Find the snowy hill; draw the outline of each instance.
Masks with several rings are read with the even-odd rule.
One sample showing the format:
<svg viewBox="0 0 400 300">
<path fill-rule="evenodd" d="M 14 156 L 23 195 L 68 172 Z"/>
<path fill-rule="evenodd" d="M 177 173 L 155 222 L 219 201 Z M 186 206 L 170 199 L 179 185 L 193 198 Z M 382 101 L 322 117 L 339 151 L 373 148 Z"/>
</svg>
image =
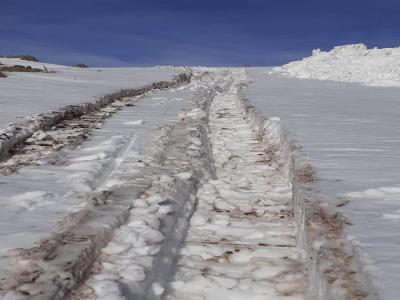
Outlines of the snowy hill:
<svg viewBox="0 0 400 300">
<path fill-rule="evenodd" d="M 305 58 L 300 61 L 295 61 L 280 67 L 274 68 L 272 72 L 278 72 L 290 77 L 305 79 L 332 80 L 336 81 L 362 83 L 371 86 L 400 86 L 400 48 L 369 49 L 363 44 L 354 44 L 352 45 L 338 46 L 327 52 L 317 49 L 312 51 L 312 56 Z"/>
</svg>

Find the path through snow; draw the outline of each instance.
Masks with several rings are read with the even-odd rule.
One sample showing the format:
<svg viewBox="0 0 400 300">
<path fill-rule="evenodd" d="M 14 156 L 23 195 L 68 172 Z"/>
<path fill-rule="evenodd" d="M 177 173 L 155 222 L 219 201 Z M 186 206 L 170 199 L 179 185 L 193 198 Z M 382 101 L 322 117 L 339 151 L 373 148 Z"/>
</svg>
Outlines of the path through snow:
<svg viewBox="0 0 400 300">
<path fill-rule="evenodd" d="M 201 187 L 198 193 L 198 207 L 191 220 L 191 225 L 183 248 L 180 254 L 177 273 L 170 284 L 167 299 L 302 299 L 305 281 L 302 264 L 299 260 L 294 237 L 294 228 L 291 185 L 287 178 L 280 173 L 274 160 L 266 151 L 238 107 L 238 85 L 246 80 L 243 70 L 233 73 L 235 81 L 227 92 L 217 96 L 211 103 L 209 122 L 212 148 L 218 179 L 209 181 Z"/>
<path fill-rule="evenodd" d="M 324 267 L 312 273 L 311 264 L 300 259 L 300 251 L 305 251 L 296 239 L 303 230 L 294 219 L 293 199 L 291 165 L 291 145 L 285 141 L 275 119 L 265 120 L 241 98 L 240 90 L 248 80 L 243 69 L 196 69 L 191 84 L 172 90 L 157 92 L 151 100 L 147 99 L 114 115 L 86 142 L 71 152 L 57 166 L 47 165 L 22 168 L 18 173 L 8 177 L 9 181 L 2 184 L 13 187 L 22 175 L 53 176 L 52 187 L 59 194 L 51 196 L 42 193 L 24 194 L 18 199 L 22 204 L 28 198 L 54 200 L 53 206 L 58 209 L 61 203 L 74 210 L 62 223 L 62 228 L 38 245 L 39 236 L 28 242 L 34 246 L 19 245 L 26 249 L 16 249 L 15 239 L 5 245 L 0 261 L 4 270 L 0 280 L 0 295 L 14 299 L 54 299 L 105 300 L 140 299 L 144 300 L 207 299 L 303 299 L 305 294 L 310 295 L 306 271 L 314 275 L 309 282 L 312 288 L 320 285 L 329 292 L 329 284 L 334 283 L 336 289 L 347 283 L 353 292 L 352 274 L 341 270 L 342 265 L 331 264 L 330 258 L 317 256 L 316 267 Z M 325 223 L 304 213 L 304 222 L 313 227 L 315 236 L 306 236 L 313 247 L 321 246 L 318 234 L 331 219 L 327 217 Z M 40 216 L 34 219 L 30 210 L 23 210 L 23 215 L 33 226 L 48 218 L 48 207 L 31 210 Z M 45 237 L 49 235 L 53 224 L 61 218 L 54 213 L 54 220 L 38 232 Z M 315 261 L 314 252 L 306 251 L 305 260 Z M 29 179 L 25 178 L 25 190 L 30 193 Z M 70 203 L 57 195 L 69 194 Z M 16 219 L 15 215 L 4 219 L 10 224 Z M 6 202 L 12 212 L 16 203 Z M 60 181 L 63 185 L 61 192 L 56 188 Z M 319 299 L 327 299 L 323 290 Z M 11 189 L 9 196 L 16 192 Z"/>
</svg>

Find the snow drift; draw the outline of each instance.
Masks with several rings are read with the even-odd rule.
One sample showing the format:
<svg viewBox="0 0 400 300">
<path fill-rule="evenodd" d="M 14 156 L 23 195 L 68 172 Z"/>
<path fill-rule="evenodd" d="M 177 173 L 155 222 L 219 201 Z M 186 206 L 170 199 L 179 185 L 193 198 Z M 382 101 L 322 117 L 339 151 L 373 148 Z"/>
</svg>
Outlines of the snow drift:
<svg viewBox="0 0 400 300">
<path fill-rule="evenodd" d="M 274 68 L 272 72 L 279 72 L 287 76 L 305 79 L 332 80 L 336 81 L 360 83 L 371 86 L 400 86 L 400 48 L 369 49 L 363 44 L 351 44 L 353 45 L 338 46 L 327 52 L 316 49 L 312 51 L 312 56 L 305 58 L 300 61 L 295 61 L 282 66 Z"/>
</svg>

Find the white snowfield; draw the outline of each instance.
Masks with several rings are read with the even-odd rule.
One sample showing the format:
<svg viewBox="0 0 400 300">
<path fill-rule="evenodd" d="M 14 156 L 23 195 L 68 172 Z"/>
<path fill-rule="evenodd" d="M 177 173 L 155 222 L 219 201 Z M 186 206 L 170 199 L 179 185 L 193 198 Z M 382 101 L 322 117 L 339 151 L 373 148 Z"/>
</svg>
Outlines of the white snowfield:
<svg viewBox="0 0 400 300">
<path fill-rule="evenodd" d="M 24 61 L 16 58 L 12 59 L 8 58 L 0 58 L 0 63 L 9 66 L 20 65 L 38 68 L 43 70 L 45 66 L 50 73 L 41 73 L 6 72 L 8 77 L 0 79 L 0 130 L 10 123 L 16 123 L 24 121 L 27 116 L 50 111 L 58 109 L 63 106 L 93 102 L 96 98 L 105 94 L 111 93 L 123 88 L 138 88 L 150 83 L 165 80 L 166 82 L 183 71 L 177 68 L 80 68 L 36 62 Z"/>
<path fill-rule="evenodd" d="M 82 144 L 61 151 L 50 160 L 42 159 L 26 165 L 10 175 L 0 175 L 0 299 L 10 300 L 45 299 L 109 300 L 138 299 L 147 300 L 230 299 L 322 299 L 327 300 L 358 299 L 398 299 L 400 275 L 400 113 L 399 88 L 368 87 L 356 84 L 283 77 L 269 68 L 192 68 L 192 81 L 164 90 L 155 90 L 133 100 L 132 105 L 119 107 L 116 113 L 97 126 Z M 57 73 L 16 73 L 0 80 L 1 95 L 0 102 L 0 128 L 18 116 L 48 111 L 69 104 L 81 104 L 116 89 L 137 87 L 157 81 L 168 80 L 186 70 L 168 68 L 146 69 L 80 69 L 45 64 Z M 387 79 L 368 73 L 371 81 L 383 86 Z M 341 81 L 360 82 L 361 70 Z M 359 53 L 366 50 L 359 46 L 348 48 L 345 53 Z M 15 64 L 19 62 L 3 58 L 2 63 Z M 56 99 L 43 98 L 42 90 Z M 41 68 L 41 63 L 26 62 Z"/>
<path fill-rule="evenodd" d="M 369 49 L 363 44 L 354 44 L 352 45 L 338 46 L 327 52 L 319 49 L 313 50 L 312 56 L 304 58 L 303 60 L 291 62 L 283 66 L 274 68 L 271 72 L 278 72 L 290 77 L 294 77 L 302 79 L 308 79 L 329 80 L 347 82 L 361 83 L 370 86 L 400 86 L 400 48 Z"/>
</svg>

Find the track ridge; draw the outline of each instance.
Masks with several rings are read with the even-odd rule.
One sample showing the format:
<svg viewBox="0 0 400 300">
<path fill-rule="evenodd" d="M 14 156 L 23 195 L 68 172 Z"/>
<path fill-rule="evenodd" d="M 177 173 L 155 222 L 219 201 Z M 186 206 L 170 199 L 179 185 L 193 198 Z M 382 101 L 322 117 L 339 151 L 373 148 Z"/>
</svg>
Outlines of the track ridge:
<svg viewBox="0 0 400 300">
<path fill-rule="evenodd" d="M 293 207 L 290 181 L 287 175 L 280 171 L 278 162 L 267 152 L 240 109 L 238 91 L 247 78 L 242 70 L 233 70 L 231 75 L 235 80 L 228 90 L 217 95 L 211 103 L 209 119 L 210 137 L 217 178 L 210 180 L 201 187 L 197 193 L 198 201 L 197 209 L 194 213 L 185 243 L 181 251 L 176 272 L 163 297 L 168 300 L 181 299 L 303 299 L 306 282 L 303 264 L 296 246 L 295 234 L 296 226 L 293 215 Z"/>
</svg>

